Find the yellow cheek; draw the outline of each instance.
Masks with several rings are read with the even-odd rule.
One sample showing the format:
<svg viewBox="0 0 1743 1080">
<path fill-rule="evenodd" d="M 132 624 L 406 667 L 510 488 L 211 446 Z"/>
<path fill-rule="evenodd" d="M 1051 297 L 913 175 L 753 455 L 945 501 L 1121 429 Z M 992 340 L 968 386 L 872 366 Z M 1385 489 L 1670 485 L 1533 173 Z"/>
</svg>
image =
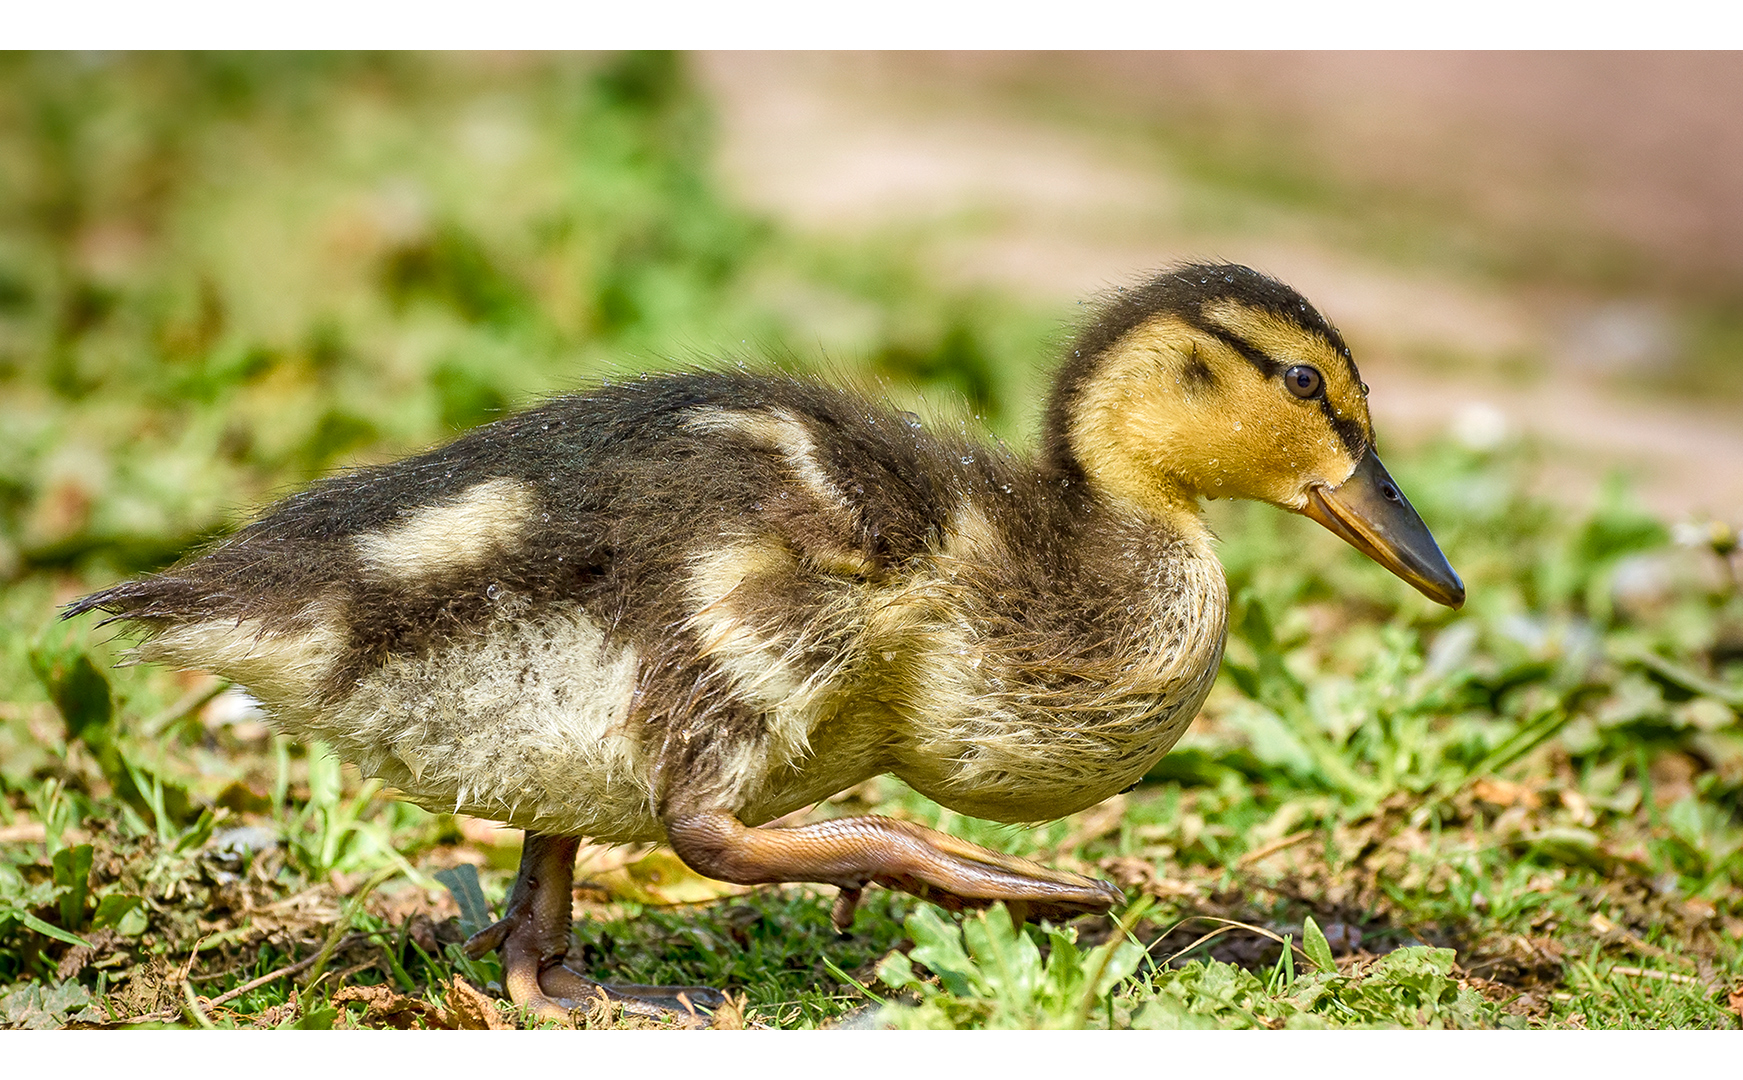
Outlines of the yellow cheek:
<svg viewBox="0 0 1743 1080">
<path fill-rule="evenodd" d="M 1230 422 L 1231 432 L 1206 444 L 1208 459 L 1203 493 L 1210 496 L 1252 498 L 1292 507 L 1300 505 L 1309 486 L 1315 483 L 1341 484 L 1356 466 L 1334 434 L 1328 432 L 1319 417 L 1293 417 L 1285 415 L 1267 420 L 1244 419 Z"/>
</svg>

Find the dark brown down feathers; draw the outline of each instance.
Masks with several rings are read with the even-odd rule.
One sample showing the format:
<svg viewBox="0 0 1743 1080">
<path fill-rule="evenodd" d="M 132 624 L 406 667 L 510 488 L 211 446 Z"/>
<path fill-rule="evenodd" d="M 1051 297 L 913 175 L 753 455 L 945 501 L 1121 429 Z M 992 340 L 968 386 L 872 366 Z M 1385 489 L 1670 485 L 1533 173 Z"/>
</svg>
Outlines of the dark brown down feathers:
<svg viewBox="0 0 1743 1080">
<path fill-rule="evenodd" d="M 242 681 L 293 733 L 322 739 L 422 804 L 607 840 L 656 839 L 674 806 L 724 807 L 754 825 L 885 770 L 968 814 L 1035 821 L 1084 807 L 1136 780 L 1179 736 L 1208 689 L 1220 656 L 1227 595 L 1202 522 L 1173 503 L 1111 496 L 1096 479 L 1119 448 L 1078 415 L 1135 330 L 1177 320 L 1257 366 L 1285 364 L 1227 328 L 1209 304 L 1234 304 L 1283 321 L 1323 351 L 1348 357 L 1337 333 L 1292 290 L 1239 266 L 1182 266 L 1108 302 L 1080 335 L 1059 378 L 1039 460 L 924 428 L 911 416 L 805 379 L 732 370 L 653 376 L 550 401 L 413 458 L 333 476 L 276 505 L 231 538 L 159 575 L 121 584 L 74 604 L 68 615 L 99 608 L 146 628 L 145 657 L 213 669 Z M 1217 390 L 1220 378 L 1193 352 L 1177 377 Z M 1368 435 L 1329 410 L 1326 421 L 1346 445 Z"/>
</svg>

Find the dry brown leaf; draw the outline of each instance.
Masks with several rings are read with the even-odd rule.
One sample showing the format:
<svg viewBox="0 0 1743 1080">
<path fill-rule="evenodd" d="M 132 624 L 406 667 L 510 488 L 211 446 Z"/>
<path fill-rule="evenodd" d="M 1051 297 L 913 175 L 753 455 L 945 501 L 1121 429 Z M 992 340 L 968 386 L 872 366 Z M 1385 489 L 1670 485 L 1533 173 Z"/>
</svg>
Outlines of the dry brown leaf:
<svg viewBox="0 0 1743 1080">
<path fill-rule="evenodd" d="M 1581 793 L 1572 788 L 1564 788 L 1559 795 L 1559 800 L 1564 808 L 1573 816 L 1576 824 L 1588 828 L 1596 824 L 1597 818 L 1588 801 Z"/>
<path fill-rule="evenodd" d="M 56 968 L 56 980 L 63 983 L 77 977 L 89 963 L 108 955 L 118 936 L 113 929 L 103 929 L 87 936 L 88 943 L 72 947 L 62 958 Z"/>
<path fill-rule="evenodd" d="M 1472 786 L 1472 793 L 1478 798 L 1493 805 L 1504 807 L 1519 805 L 1528 810 L 1537 809 L 1541 804 L 1541 799 L 1537 793 L 1520 784 L 1500 779 L 1484 777 L 1477 780 Z"/>
<path fill-rule="evenodd" d="M 1743 1018 L 1743 983 L 1736 988 L 1730 991 L 1728 995 L 1728 1007 L 1741 1018 Z"/>
<path fill-rule="evenodd" d="M 632 901 L 652 906 L 664 906 L 712 901 L 723 897 L 741 895 L 751 890 L 746 887 L 709 879 L 693 871 L 668 849 L 657 849 L 640 859 L 614 870 L 592 877 L 586 884 L 602 889 L 615 899 Z"/>
<path fill-rule="evenodd" d="M 1115 856 L 1101 860 L 1098 865 L 1121 889 L 1145 891 L 1157 878 L 1156 867 L 1149 861 L 1131 856 Z"/>
<path fill-rule="evenodd" d="M 621 1013 L 619 1005 L 602 992 L 585 1001 L 584 1007 L 571 1013 L 571 1018 L 586 1030 L 608 1030 L 618 1027 Z"/>
<path fill-rule="evenodd" d="M 122 1016 L 134 1016 L 154 1013 L 169 1007 L 179 1008 L 181 1003 L 180 976 L 173 970 L 167 958 L 156 954 L 129 971 L 121 988 L 111 994 L 110 1001 Z"/>
<path fill-rule="evenodd" d="M 502 1016 L 494 1000 L 473 987 L 457 975 L 449 981 L 442 1019 L 447 1027 L 464 1030 L 513 1030 L 515 1026 Z"/>
<path fill-rule="evenodd" d="M 725 1001 L 714 1009 L 709 1027 L 713 1030 L 744 1030 L 746 997 L 742 995 L 725 994 Z"/>
<path fill-rule="evenodd" d="M 419 1026 L 420 1020 L 423 1027 L 444 1028 L 450 1027 L 441 1011 L 426 1001 L 399 993 L 388 986 L 346 986 L 335 992 L 330 1001 L 335 1004 L 358 1002 L 366 1005 L 365 1022 L 380 1023 L 401 1030 L 407 1030 Z"/>
<path fill-rule="evenodd" d="M 0 843 L 40 843 L 46 839 L 47 832 L 45 823 L 33 821 L 24 821 L 12 825 L 0 826 Z"/>
<path fill-rule="evenodd" d="M 1686 917 L 1695 922 L 1705 922 L 1713 919 L 1719 914 L 1716 906 L 1710 902 L 1699 898 L 1690 898 L 1683 901 L 1681 905 Z"/>
</svg>

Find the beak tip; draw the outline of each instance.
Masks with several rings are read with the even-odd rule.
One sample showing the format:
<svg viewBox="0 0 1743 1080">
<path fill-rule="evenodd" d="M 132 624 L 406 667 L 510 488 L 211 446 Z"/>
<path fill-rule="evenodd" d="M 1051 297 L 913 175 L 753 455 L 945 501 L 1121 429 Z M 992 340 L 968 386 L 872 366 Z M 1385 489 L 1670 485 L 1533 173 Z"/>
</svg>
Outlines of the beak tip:
<svg viewBox="0 0 1743 1080">
<path fill-rule="evenodd" d="M 1439 567 L 1411 581 L 1420 592 L 1434 602 L 1454 610 L 1462 609 L 1467 597 L 1467 591 L 1461 578 L 1443 559 Z"/>
<path fill-rule="evenodd" d="M 1309 488 L 1303 505 L 1296 510 L 1311 518 L 1408 583 L 1432 601 L 1457 611 L 1466 601 L 1466 586 L 1440 550 L 1424 523 L 1391 480 L 1379 460 L 1370 449 L 1349 479 L 1332 489 L 1320 484 Z"/>
</svg>

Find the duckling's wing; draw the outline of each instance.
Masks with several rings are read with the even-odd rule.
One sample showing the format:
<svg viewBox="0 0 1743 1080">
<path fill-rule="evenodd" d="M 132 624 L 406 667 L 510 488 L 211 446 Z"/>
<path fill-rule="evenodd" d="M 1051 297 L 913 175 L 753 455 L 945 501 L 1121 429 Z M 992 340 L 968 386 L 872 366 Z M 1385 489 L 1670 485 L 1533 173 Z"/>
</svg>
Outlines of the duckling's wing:
<svg viewBox="0 0 1743 1080">
<path fill-rule="evenodd" d="M 897 579 L 936 550 L 962 498 L 960 458 L 896 413 L 802 380 L 718 373 L 648 379 L 550 402 L 410 459 L 334 475 L 281 502 L 230 538 L 161 574 L 118 585 L 73 604 L 67 614 L 100 609 L 148 629 L 141 657 L 214 671 L 243 684 L 294 732 L 320 737 L 399 787 L 496 817 L 627 839 L 641 836 L 625 808 L 611 823 L 556 817 L 559 806 L 654 798 L 660 782 L 715 787 L 727 801 L 774 769 L 802 772 L 813 727 L 834 677 L 863 652 L 863 582 Z M 842 761 L 763 796 L 758 814 L 825 795 L 879 768 L 878 740 L 845 740 Z M 515 799 L 550 805 L 519 814 Z"/>
</svg>

